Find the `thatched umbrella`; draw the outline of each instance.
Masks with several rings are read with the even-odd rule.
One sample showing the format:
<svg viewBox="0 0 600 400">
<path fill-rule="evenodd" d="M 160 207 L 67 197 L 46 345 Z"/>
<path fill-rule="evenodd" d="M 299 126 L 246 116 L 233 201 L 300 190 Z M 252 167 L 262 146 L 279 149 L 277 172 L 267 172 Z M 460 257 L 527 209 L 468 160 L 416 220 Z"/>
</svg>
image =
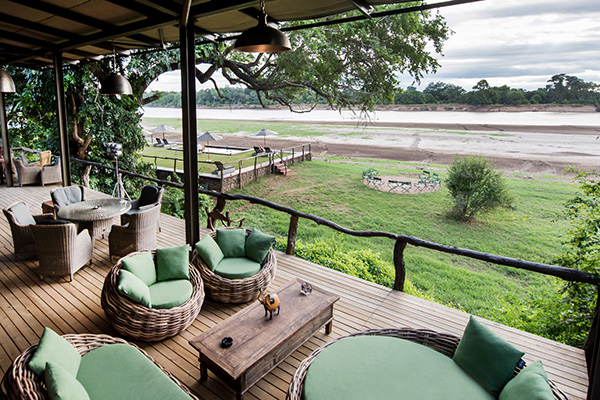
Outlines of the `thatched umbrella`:
<svg viewBox="0 0 600 400">
<path fill-rule="evenodd" d="M 260 137 L 262 136 L 264 140 L 264 147 L 266 147 L 266 136 L 278 135 L 278 133 L 268 129 L 264 128 L 259 131 L 251 135 L 253 137 Z"/>
<path fill-rule="evenodd" d="M 217 141 L 222 139 L 222 137 L 218 135 L 210 133 L 208 131 L 197 137 L 197 142 L 207 142 L 206 146 L 208 158 L 209 158 L 209 154 L 208 143 L 213 141 Z"/>
<path fill-rule="evenodd" d="M 174 129 L 168 126 L 164 125 L 161 125 L 153 129 L 152 130 L 153 133 L 162 133 L 163 139 L 164 141 L 165 137 L 165 133 L 174 131 Z"/>
</svg>

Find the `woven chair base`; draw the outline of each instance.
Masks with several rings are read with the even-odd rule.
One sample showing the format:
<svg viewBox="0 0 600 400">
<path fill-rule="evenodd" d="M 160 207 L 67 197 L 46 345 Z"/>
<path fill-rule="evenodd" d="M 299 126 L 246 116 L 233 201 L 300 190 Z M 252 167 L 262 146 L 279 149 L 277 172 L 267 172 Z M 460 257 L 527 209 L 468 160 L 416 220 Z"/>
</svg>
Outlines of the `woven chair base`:
<svg viewBox="0 0 600 400">
<path fill-rule="evenodd" d="M 192 262 L 199 270 L 203 280 L 207 297 L 218 302 L 225 303 L 245 303 L 257 299 L 259 294 L 260 290 L 266 291 L 276 275 L 277 265 L 275 254 L 273 249 L 271 249 L 263 262 L 261 269 L 258 273 L 251 277 L 242 279 L 230 279 L 222 277 L 214 273 L 199 256 L 195 248 L 192 257 Z M 215 241 L 217 232 L 208 232 Z M 252 231 L 246 230 L 247 235 Z"/>
<path fill-rule="evenodd" d="M 0 394 L 11 400 L 47 400 L 48 396 L 45 384 L 42 379 L 36 375 L 29 369 L 28 364 L 36 349 L 37 349 L 37 344 L 28 348 L 15 359 L 5 374 L 2 381 Z M 90 351 L 102 346 L 111 344 L 120 343 L 130 344 L 136 348 L 159 368 L 164 373 L 177 384 L 180 388 L 194 400 L 199 400 L 189 389 L 175 378 L 171 373 L 166 370 L 144 351 L 134 344 L 130 343 L 123 339 L 106 335 L 84 334 L 71 334 L 62 336 L 67 340 L 75 347 L 82 356 Z"/>
<path fill-rule="evenodd" d="M 339 341 L 349 337 L 371 335 L 393 337 L 411 341 L 423 345 L 452 358 L 457 347 L 460 341 L 460 337 L 449 334 L 436 332 L 431 330 L 423 329 L 404 328 L 396 329 L 391 328 L 389 329 L 374 329 L 355 333 L 341 337 L 322 346 L 311 353 L 306 359 L 302 361 L 292 378 L 285 400 L 301 400 L 304 382 L 308 369 L 315 358 L 327 347 Z M 553 381 L 549 381 L 554 396 L 556 400 L 570 400 L 570 397 L 560 390 Z M 521 369 L 516 368 L 515 374 Z"/>
<path fill-rule="evenodd" d="M 193 294 L 187 302 L 179 306 L 169 309 L 151 309 L 130 300 L 122 295 L 117 289 L 119 272 L 122 264 L 122 260 L 143 253 L 141 252 L 134 252 L 120 259 L 110 272 L 105 280 L 101 296 L 101 305 L 108 320 L 120 334 L 140 341 L 159 341 L 177 334 L 188 328 L 199 314 L 204 298 L 204 292 L 202 279 L 197 269 L 190 262 L 189 267 L 190 280 L 193 286 Z M 157 251 L 152 251 L 154 258 Z"/>
</svg>

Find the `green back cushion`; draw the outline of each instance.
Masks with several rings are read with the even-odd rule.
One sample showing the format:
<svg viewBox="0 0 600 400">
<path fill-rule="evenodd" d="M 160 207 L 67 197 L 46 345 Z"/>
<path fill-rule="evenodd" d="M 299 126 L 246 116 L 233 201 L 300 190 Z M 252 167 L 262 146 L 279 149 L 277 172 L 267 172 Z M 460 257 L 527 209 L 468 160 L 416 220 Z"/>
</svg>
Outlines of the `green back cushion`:
<svg viewBox="0 0 600 400">
<path fill-rule="evenodd" d="M 132 400 L 163 399 L 176 400 L 191 399 L 173 380 L 168 377 L 152 362 L 137 349 L 127 344 L 112 344 L 100 347 L 89 352 L 82 359 L 77 378 L 85 388 L 91 399 Z"/>
<path fill-rule="evenodd" d="M 45 370 L 45 381 L 49 399 L 52 400 L 90 400 L 88 393 L 75 376 L 70 373 L 59 365 L 49 361 Z"/>
<path fill-rule="evenodd" d="M 44 373 L 47 362 L 53 362 L 59 365 L 73 375 L 76 375 L 81 361 L 81 356 L 74 346 L 61 336 L 49 328 L 46 327 L 39 342 L 38 346 L 28 364 L 29 368 L 40 377 L 44 377 Z"/>
<path fill-rule="evenodd" d="M 225 258 L 245 257 L 245 229 L 217 229 L 217 242 L 224 255 Z"/>
<path fill-rule="evenodd" d="M 253 276 L 259 272 L 261 268 L 261 264 L 244 257 L 239 258 L 224 258 L 217 266 L 214 271 L 218 275 L 228 279 L 241 279 Z"/>
<path fill-rule="evenodd" d="M 193 287 L 190 281 L 185 279 L 178 280 L 171 280 L 162 282 L 158 282 L 150 286 L 149 289 L 152 307 L 156 309 L 169 309 L 183 304 L 188 300 L 189 300 L 193 292 Z"/>
<path fill-rule="evenodd" d="M 275 237 L 263 233 L 257 229 L 253 229 L 246 241 L 245 246 L 245 256 L 259 263 L 262 263 L 271 248 L 273 242 Z"/>
<path fill-rule="evenodd" d="M 508 342 L 495 334 L 488 328 L 481 324 L 478 320 L 471 316 L 462 338 L 456 350 L 453 360 L 490 392 L 495 395 L 499 394 L 505 385 L 511 378 L 515 368 L 524 353 Z"/>
<path fill-rule="evenodd" d="M 536 361 L 522 370 L 506 384 L 499 396 L 499 400 L 555 400 L 541 361 Z"/>
<path fill-rule="evenodd" d="M 23 203 L 18 203 L 10 208 L 16 221 L 20 225 L 35 225 L 36 223 L 27 206 Z"/>
<path fill-rule="evenodd" d="M 156 261 L 157 281 L 163 281 L 173 279 L 189 279 L 189 245 L 186 244 L 182 246 L 158 249 L 156 251 Z"/>
<path fill-rule="evenodd" d="M 126 270 L 121 269 L 119 272 L 118 286 L 117 287 L 118 291 L 126 297 L 133 301 L 150 308 L 152 307 L 150 292 L 149 288 L 142 280 L 132 273 Z"/>
<path fill-rule="evenodd" d="M 196 243 L 195 247 L 198 253 L 201 258 L 207 265 L 210 269 L 214 271 L 215 267 L 219 264 L 224 257 L 223 253 L 216 241 L 209 235 L 207 233 L 200 241 Z"/>
<path fill-rule="evenodd" d="M 154 284 L 157 280 L 157 275 L 153 257 L 151 252 L 145 252 L 134 256 L 122 259 L 122 267 L 123 269 L 132 273 L 140 279 L 148 286 Z"/>
<path fill-rule="evenodd" d="M 304 384 L 304 400 L 319 400 L 342 399 L 349 400 L 382 399 L 430 400 L 436 399 L 453 400 L 490 400 L 495 398 L 446 356 L 432 349 L 413 342 L 396 338 L 380 336 L 359 336 L 343 339 L 331 345 L 318 354 L 308 369 Z"/>
</svg>

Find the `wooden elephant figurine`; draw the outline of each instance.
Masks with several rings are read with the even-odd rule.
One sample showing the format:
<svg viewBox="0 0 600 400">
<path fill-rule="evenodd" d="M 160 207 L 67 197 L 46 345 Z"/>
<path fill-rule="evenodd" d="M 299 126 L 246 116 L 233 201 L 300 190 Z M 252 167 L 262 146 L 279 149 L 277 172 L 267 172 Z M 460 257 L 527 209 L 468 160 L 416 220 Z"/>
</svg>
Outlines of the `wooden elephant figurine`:
<svg viewBox="0 0 600 400">
<path fill-rule="evenodd" d="M 269 321 L 271 319 L 275 310 L 277 311 L 276 315 L 278 315 L 280 311 L 280 303 L 279 298 L 277 294 L 267 294 L 263 297 L 262 294 L 263 290 L 261 289 L 259 293 L 258 301 L 262 303 L 265 309 L 265 317 L 270 313 Z"/>
</svg>

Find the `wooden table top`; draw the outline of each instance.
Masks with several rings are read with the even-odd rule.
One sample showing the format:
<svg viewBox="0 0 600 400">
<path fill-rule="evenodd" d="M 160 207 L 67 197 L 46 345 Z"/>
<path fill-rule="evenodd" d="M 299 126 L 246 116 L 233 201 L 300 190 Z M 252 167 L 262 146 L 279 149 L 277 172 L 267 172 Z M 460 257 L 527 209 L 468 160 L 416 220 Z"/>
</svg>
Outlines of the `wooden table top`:
<svg viewBox="0 0 600 400">
<path fill-rule="evenodd" d="M 216 363 L 235 380 L 255 363 L 299 330 L 326 309 L 331 306 L 338 300 L 339 296 L 314 286 L 310 295 L 306 296 L 300 293 L 303 281 L 297 278 L 288 283 L 277 292 L 280 300 L 281 307 L 279 316 L 274 314 L 271 321 L 266 317 L 263 305 L 257 301 L 248 307 L 190 341 L 190 344 L 204 356 Z M 233 345 L 228 348 L 221 348 L 221 342 L 224 337 L 233 337 Z"/>
</svg>

